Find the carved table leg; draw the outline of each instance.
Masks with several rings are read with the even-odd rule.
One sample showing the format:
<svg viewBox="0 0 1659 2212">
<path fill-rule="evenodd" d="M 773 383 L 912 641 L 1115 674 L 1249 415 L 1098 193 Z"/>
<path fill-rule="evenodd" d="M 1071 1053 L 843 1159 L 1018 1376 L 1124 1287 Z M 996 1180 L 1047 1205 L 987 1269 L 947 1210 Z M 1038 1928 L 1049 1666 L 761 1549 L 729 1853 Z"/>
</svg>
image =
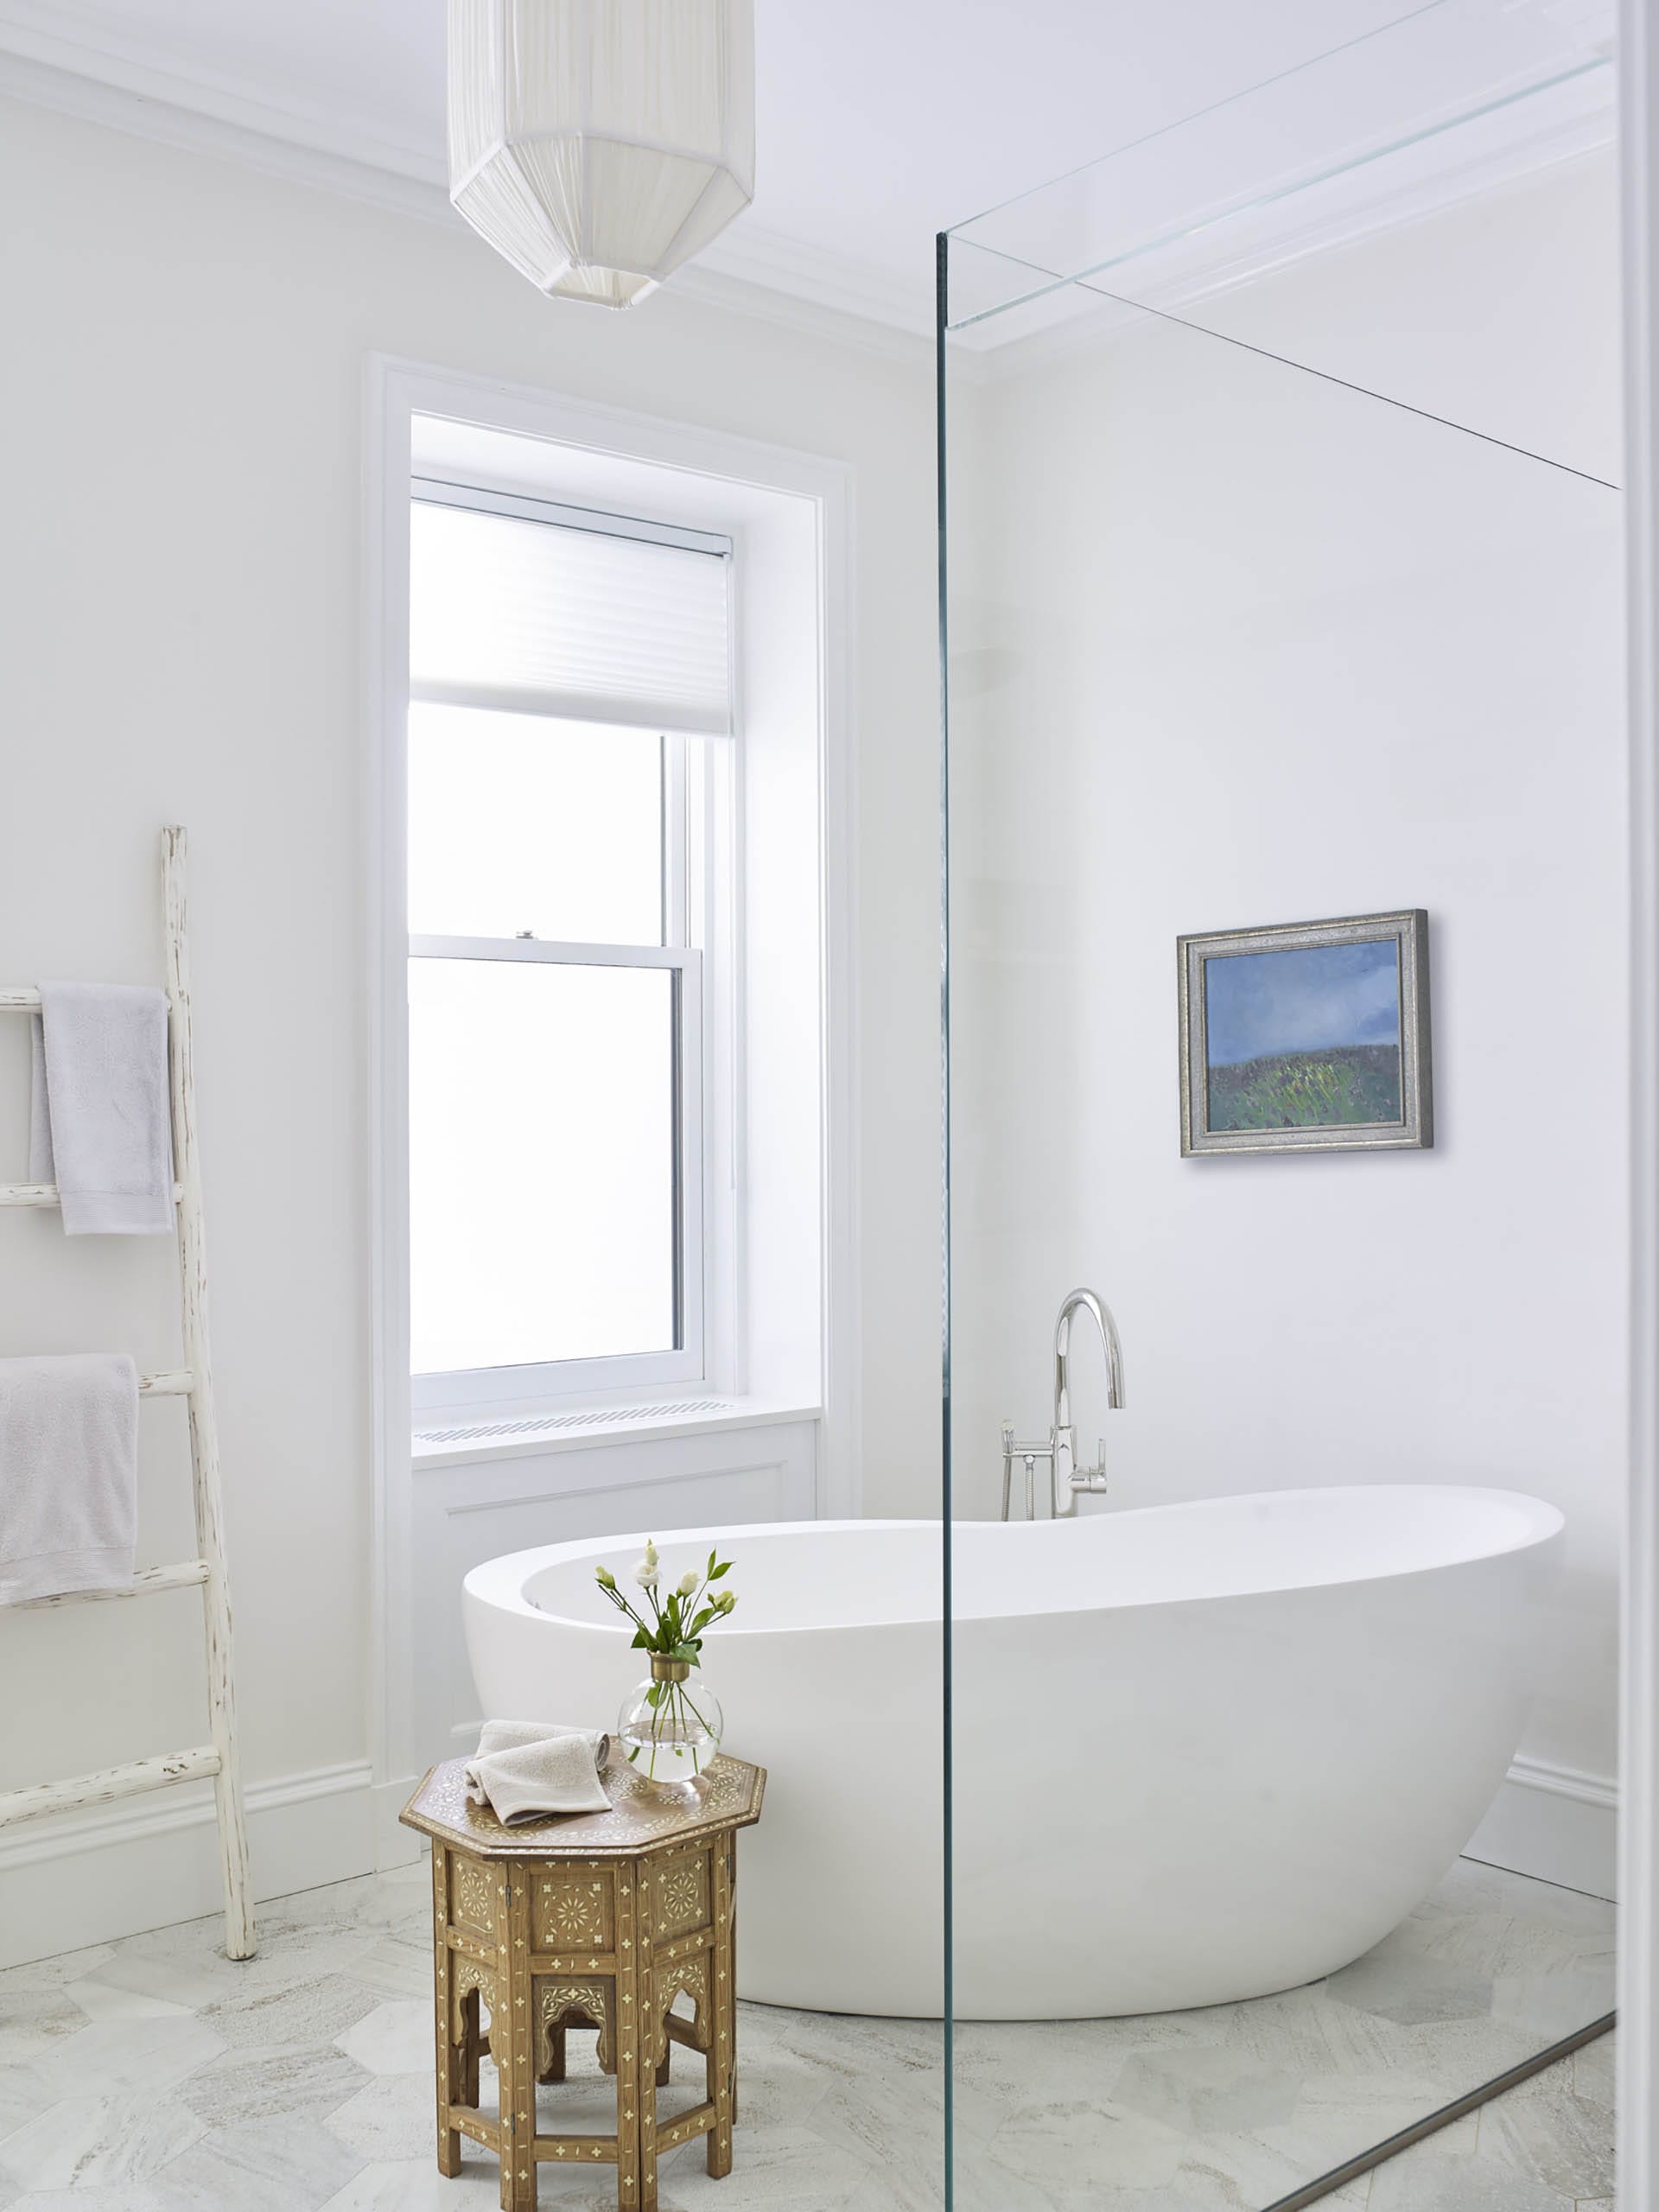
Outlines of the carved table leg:
<svg viewBox="0 0 1659 2212">
<path fill-rule="evenodd" d="M 461 2137 L 449 2123 L 449 2106 L 467 2101 L 462 2062 L 452 2038 L 449 1958 L 447 1942 L 447 1876 L 448 1854 L 435 1842 L 431 1852 L 434 1899 L 435 1971 L 435 2034 L 436 2064 L 436 2160 L 441 2174 L 452 2178 L 461 2171 Z"/>
<path fill-rule="evenodd" d="M 563 2024 L 551 2024 L 547 2031 L 547 2062 L 537 2077 L 543 2083 L 563 2083 L 567 2078 L 566 2029 Z"/>
<path fill-rule="evenodd" d="M 731 2172 L 735 2075 L 733 1912 L 734 1838 L 728 1834 L 717 1839 L 713 1853 L 715 1944 L 711 1956 L 711 2002 L 713 2022 L 711 2064 L 715 2124 L 707 2135 L 706 2171 L 711 2177 L 723 2177 Z"/>
<path fill-rule="evenodd" d="M 633 1862 L 619 1868 L 616 1879 L 618 1965 L 615 1989 L 616 2019 L 613 2049 L 616 2077 L 618 2197 L 620 2212 L 642 2212 L 639 2087 L 649 2028 L 642 2010 L 639 1968 L 642 1949 L 636 1889 L 639 1863 Z"/>
<path fill-rule="evenodd" d="M 500 2201 L 504 2212 L 533 2212 L 537 2201 L 537 2178 L 533 2147 L 536 2123 L 529 1936 L 529 1887 L 526 1869 L 517 1864 L 493 1868 L 496 1885 L 494 2005 L 492 2012 L 491 2040 L 499 2082 Z"/>
</svg>

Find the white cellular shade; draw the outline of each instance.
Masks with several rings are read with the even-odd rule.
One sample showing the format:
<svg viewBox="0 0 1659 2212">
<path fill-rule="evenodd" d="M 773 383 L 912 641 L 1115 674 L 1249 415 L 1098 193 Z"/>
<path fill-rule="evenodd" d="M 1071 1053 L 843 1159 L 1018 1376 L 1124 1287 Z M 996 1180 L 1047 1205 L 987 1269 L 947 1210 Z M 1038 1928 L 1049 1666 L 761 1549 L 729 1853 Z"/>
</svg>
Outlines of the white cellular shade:
<svg viewBox="0 0 1659 2212">
<path fill-rule="evenodd" d="M 716 555 L 591 531 L 417 500 L 411 507 L 410 582 L 411 697 L 418 702 L 474 706 L 707 736 L 729 734 L 731 728 L 727 563 Z"/>
<path fill-rule="evenodd" d="M 631 304 L 698 251 L 751 202 L 754 175 L 753 0 L 449 0 L 448 116 L 451 198 L 457 209 L 497 251 L 542 290 L 619 308 Z"/>
</svg>

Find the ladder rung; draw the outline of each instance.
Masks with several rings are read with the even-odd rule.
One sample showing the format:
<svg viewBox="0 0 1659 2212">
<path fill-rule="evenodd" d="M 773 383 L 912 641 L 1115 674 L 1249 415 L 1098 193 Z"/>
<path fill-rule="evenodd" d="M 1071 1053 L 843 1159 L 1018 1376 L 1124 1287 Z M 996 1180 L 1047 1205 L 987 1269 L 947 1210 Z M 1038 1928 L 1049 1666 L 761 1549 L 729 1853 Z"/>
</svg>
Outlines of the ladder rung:
<svg viewBox="0 0 1659 2212">
<path fill-rule="evenodd" d="M 54 1184 L 0 1184 L 0 1207 L 55 1208 L 60 1202 L 58 1186 Z M 181 1197 L 181 1187 L 176 1181 L 173 1187 L 172 1196 L 175 1205 Z"/>
<path fill-rule="evenodd" d="M 210 1745 L 173 1754 L 152 1758 L 56 1783 L 42 1784 L 0 1795 L 0 1827 L 27 1819 L 78 1809 L 183 1782 L 217 1775 L 221 1765 L 219 1752 Z"/>
<path fill-rule="evenodd" d="M 207 1560 L 194 1560 L 140 1571 L 126 1586 L 67 1592 L 23 1602 L 29 1610 L 41 1610 L 81 1603 L 124 1599 L 156 1592 L 184 1588 L 201 1585 L 209 1579 L 211 1569 Z"/>
<path fill-rule="evenodd" d="M 137 1388 L 140 1396 L 188 1395 L 194 1386 L 194 1373 L 188 1370 L 159 1371 L 151 1375 L 140 1376 Z"/>
</svg>

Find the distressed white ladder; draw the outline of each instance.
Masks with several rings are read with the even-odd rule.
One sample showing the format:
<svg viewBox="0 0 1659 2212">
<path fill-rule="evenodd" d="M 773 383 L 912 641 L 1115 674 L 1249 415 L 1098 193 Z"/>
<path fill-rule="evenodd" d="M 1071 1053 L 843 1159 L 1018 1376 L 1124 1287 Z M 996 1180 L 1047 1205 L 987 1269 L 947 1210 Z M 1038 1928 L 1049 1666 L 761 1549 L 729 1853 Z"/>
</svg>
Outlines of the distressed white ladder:
<svg viewBox="0 0 1659 2212">
<path fill-rule="evenodd" d="M 251 1957 L 256 1945 L 234 1716 L 231 1610 L 225 1556 L 219 1453 L 209 1359 L 207 1278 L 192 1048 L 185 877 L 186 832 L 171 826 L 163 831 L 162 866 L 175 1211 L 181 1278 L 184 1369 L 142 1376 L 140 1397 L 184 1395 L 188 1399 L 198 1558 L 139 1572 L 128 1587 L 69 1593 L 34 1602 L 53 1607 L 200 1586 L 204 1602 L 210 1743 L 174 1754 L 149 1758 L 78 1777 L 0 1794 L 0 1828 L 27 1819 L 84 1808 L 208 1776 L 213 1779 L 226 1919 L 226 1951 L 233 1960 Z M 53 1206 L 60 1203 L 56 1185 L 0 1185 L 0 1206 Z M 32 1012 L 41 1005 L 38 989 L 0 988 L 0 1011 Z"/>
</svg>

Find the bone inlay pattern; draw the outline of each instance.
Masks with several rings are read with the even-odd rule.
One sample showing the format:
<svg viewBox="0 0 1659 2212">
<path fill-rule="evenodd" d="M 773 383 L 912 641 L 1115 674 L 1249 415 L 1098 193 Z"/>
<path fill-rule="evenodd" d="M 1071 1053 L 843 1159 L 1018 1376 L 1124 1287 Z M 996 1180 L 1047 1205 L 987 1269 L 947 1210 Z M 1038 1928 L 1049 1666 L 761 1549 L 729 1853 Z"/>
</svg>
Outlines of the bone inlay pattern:
<svg viewBox="0 0 1659 2212">
<path fill-rule="evenodd" d="M 418 1866 L 263 1904 L 259 1958 L 241 1966 L 225 1960 L 220 1916 L 0 1973 L 0 2209 L 18 2212 L 494 2212 L 499 2195 L 497 2068 L 480 2034 L 480 2075 L 458 2116 L 453 2180 L 434 2172 L 433 2024 L 449 2024 L 449 1972 L 467 1954 L 432 1942 L 442 1870 Z M 1342 1977 L 1259 2003 L 1140 2020 L 963 2025 L 958 2031 L 957 2172 L 960 2212 L 1250 2212 L 1600 2012 L 1611 2002 L 1611 1907 L 1464 1861 L 1396 1936 Z M 815 2015 L 747 2003 L 733 2013 L 742 2077 L 730 2176 L 709 2178 L 689 2145 L 708 2133 L 702 2059 L 679 2051 L 653 2102 L 660 2212 L 935 2212 L 942 2201 L 943 2082 L 938 2023 Z M 1612 2212 L 1612 2045 L 1606 2038 L 1328 2200 L 1353 2212 Z M 537 2163 L 544 2212 L 607 2212 L 618 2203 L 618 2171 L 603 2145 L 615 2126 L 615 2079 L 599 2071 L 592 2026 L 570 2033 L 567 2080 L 531 2086 L 537 2144 L 562 2138 L 582 2152 Z"/>
</svg>

